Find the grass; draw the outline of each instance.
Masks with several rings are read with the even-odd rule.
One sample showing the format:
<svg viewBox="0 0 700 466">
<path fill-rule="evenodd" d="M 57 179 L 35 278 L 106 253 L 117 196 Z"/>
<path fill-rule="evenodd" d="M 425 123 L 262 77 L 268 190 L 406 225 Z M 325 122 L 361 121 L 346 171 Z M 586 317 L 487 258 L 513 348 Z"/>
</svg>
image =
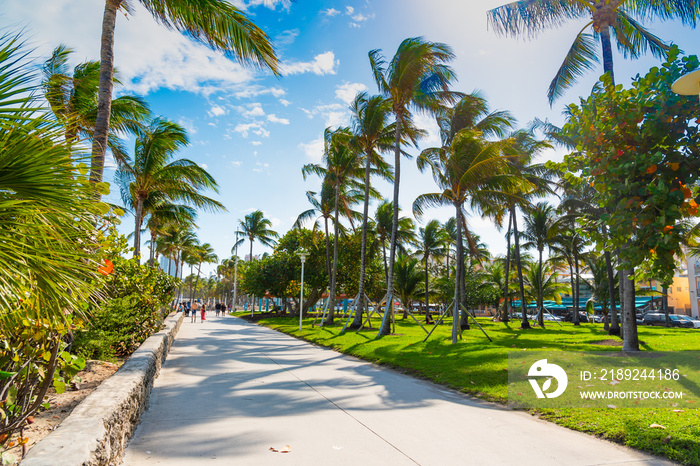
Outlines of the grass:
<svg viewBox="0 0 700 466">
<path fill-rule="evenodd" d="M 521 349 L 546 349 L 550 351 L 620 351 L 620 347 L 599 344 L 598 342 L 614 339 L 603 330 L 602 324 L 582 324 L 579 328 L 564 322 L 562 327 L 549 321 L 545 329 L 520 330 L 519 323 L 505 324 L 479 318 L 479 322 L 494 342 L 489 342 L 481 331 L 474 326 L 463 334 L 463 340 L 455 345 L 451 345 L 451 320 L 439 326 L 427 342 L 423 343 L 426 333 L 414 322 L 397 320 L 395 335 L 376 339 L 379 320 L 373 321 L 373 329 L 359 332 L 349 331 L 341 335 L 342 323 L 338 320 L 336 326 L 311 327 L 311 319 L 306 319 L 300 332 L 298 318 L 286 317 L 272 317 L 259 319 L 260 324 L 314 343 L 379 364 L 388 366 L 486 400 L 506 404 L 508 395 L 508 352 Z M 530 411 L 535 415 L 558 424 L 665 457 L 687 465 L 700 465 L 700 409 L 685 409 L 678 413 L 668 409 L 632 409 L 567 409 Z M 642 349 L 649 351 L 700 351 L 700 330 L 657 327 L 639 327 L 638 331 Z M 650 428 L 651 423 L 663 425 L 666 429 Z"/>
</svg>

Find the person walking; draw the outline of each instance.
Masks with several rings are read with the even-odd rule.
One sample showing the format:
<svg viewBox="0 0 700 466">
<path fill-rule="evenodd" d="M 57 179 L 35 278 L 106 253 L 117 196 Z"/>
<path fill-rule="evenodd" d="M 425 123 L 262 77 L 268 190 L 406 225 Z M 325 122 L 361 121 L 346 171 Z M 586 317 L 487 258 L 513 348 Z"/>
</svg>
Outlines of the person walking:
<svg viewBox="0 0 700 466">
<path fill-rule="evenodd" d="M 202 324 L 206 319 L 205 317 L 206 315 L 206 305 L 204 304 L 202 304 L 201 309 L 201 320 Z"/>
<path fill-rule="evenodd" d="M 221 309 L 221 305 L 218 301 L 215 306 L 215 315 L 218 317 L 220 314 Z"/>
<path fill-rule="evenodd" d="M 196 321 L 196 315 L 197 313 L 195 308 L 193 307 L 190 312 L 191 318 L 191 323 L 197 322 Z"/>
</svg>

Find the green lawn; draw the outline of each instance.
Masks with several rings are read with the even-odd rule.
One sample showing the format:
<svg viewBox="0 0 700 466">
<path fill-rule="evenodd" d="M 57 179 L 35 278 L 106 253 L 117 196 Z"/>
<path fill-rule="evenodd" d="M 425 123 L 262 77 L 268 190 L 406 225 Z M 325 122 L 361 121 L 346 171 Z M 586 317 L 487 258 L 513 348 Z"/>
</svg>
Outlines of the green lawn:
<svg viewBox="0 0 700 466">
<path fill-rule="evenodd" d="M 421 378 L 425 378 L 484 399 L 506 404 L 508 393 L 508 352 L 517 349 L 544 349 L 556 351 L 620 351 L 618 347 L 595 343 L 612 339 L 602 328 L 602 324 L 582 324 L 579 328 L 564 322 L 562 327 L 549 321 L 546 329 L 519 330 L 519 323 L 507 325 L 480 318 L 479 322 L 494 342 L 490 343 L 477 327 L 464 332 L 463 340 L 455 345 L 451 344 L 451 320 L 438 327 L 426 343 L 422 342 L 426 334 L 414 321 L 396 321 L 396 334 L 376 340 L 379 319 L 373 321 L 374 329 L 340 334 L 342 324 L 339 319 L 336 326 L 312 328 L 310 319 L 304 321 L 303 329 L 298 331 L 298 318 L 276 317 L 259 320 L 260 324 L 280 331 L 375 363 L 389 366 Z M 532 412 L 540 417 L 573 429 L 594 434 L 622 444 L 664 456 L 687 465 L 700 465 L 700 409 L 686 409 L 681 412 L 674 412 L 670 409 L 639 409 L 579 409 L 551 410 Z M 700 330 L 656 327 L 639 327 L 639 336 L 643 349 L 651 351 L 700 351 Z M 666 429 L 650 428 L 651 423 L 663 425 Z"/>
</svg>

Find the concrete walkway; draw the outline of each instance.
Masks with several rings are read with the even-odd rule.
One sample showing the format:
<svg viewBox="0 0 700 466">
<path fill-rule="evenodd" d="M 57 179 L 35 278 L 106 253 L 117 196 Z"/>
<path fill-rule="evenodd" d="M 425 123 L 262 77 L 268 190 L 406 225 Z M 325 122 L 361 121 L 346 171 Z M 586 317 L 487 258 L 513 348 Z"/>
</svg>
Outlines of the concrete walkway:
<svg viewBox="0 0 700 466">
<path fill-rule="evenodd" d="M 230 317 L 212 317 L 204 323 L 184 321 L 151 395 L 150 408 L 145 413 L 125 456 L 125 465 L 308 465 L 538 465 L 659 465 L 671 463 L 536 419 L 526 414 L 472 401 L 455 392 L 299 341 L 291 337 Z M 291 452 L 272 452 L 270 448 L 282 450 L 288 445 Z"/>
</svg>

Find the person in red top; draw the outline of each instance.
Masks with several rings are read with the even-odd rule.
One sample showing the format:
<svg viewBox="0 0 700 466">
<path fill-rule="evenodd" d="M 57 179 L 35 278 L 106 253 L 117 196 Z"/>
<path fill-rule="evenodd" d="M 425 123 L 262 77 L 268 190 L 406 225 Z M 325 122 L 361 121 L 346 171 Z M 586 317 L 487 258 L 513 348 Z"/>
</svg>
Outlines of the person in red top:
<svg viewBox="0 0 700 466">
<path fill-rule="evenodd" d="M 205 317 L 206 315 L 206 305 L 204 304 L 202 304 L 201 309 L 201 320 L 202 324 L 206 319 Z"/>
</svg>

